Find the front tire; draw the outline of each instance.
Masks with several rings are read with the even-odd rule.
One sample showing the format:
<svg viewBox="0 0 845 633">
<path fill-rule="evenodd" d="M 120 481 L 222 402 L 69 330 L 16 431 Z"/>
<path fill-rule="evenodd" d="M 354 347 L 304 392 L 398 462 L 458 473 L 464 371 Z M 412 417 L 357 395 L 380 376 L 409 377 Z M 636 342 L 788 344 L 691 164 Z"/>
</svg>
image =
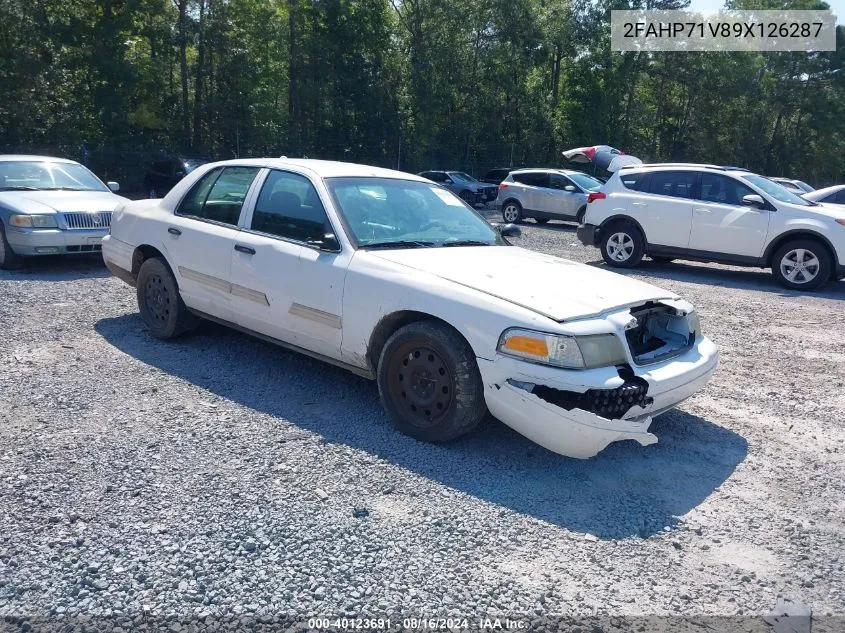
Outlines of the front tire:
<svg viewBox="0 0 845 633">
<path fill-rule="evenodd" d="M 609 266 L 621 268 L 632 268 L 640 263 L 644 255 L 644 239 L 639 229 L 632 222 L 618 222 L 602 229 L 602 236 L 600 242 L 601 253 L 604 260 Z"/>
<path fill-rule="evenodd" d="M 12 270 L 20 268 L 23 264 L 23 258 L 14 252 L 9 243 L 6 237 L 5 229 L 1 221 L 0 223 L 0 269 L 5 270 Z"/>
<path fill-rule="evenodd" d="M 459 197 L 471 207 L 474 207 L 476 202 L 476 196 L 471 192 L 467 190 L 459 192 Z"/>
<path fill-rule="evenodd" d="M 831 257 L 826 248 L 814 240 L 800 239 L 785 243 L 774 253 L 771 263 L 772 274 L 782 286 L 794 290 L 812 290 L 821 286 L 831 278 L 832 264 Z"/>
<path fill-rule="evenodd" d="M 378 367 L 378 388 L 384 408 L 394 426 L 403 433 L 422 441 L 444 442 L 466 434 L 476 427 L 487 412 L 483 391 L 483 385 L 474 354 L 467 342 L 452 328 L 439 322 L 423 321 L 409 324 L 396 331 L 387 341 L 380 355 Z"/>
<path fill-rule="evenodd" d="M 198 320 L 186 307 L 180 296 L 177 283 L 169 267 L 163 259 L 155 257 L 144 261 L 140 268 L 137 278 L 137 299 L 141 316 L 153 336 L 163 340 L 174 338 L 194 328 Z"/>
<path fill-rule="evenodd" d="M 517 224 L 520 223 L 523 217 L 522 207 L 519 203 L 513 200 L 507 200 L 502 208 L 502 214 L 503 220 L 507 223 Z"/>
</svg>

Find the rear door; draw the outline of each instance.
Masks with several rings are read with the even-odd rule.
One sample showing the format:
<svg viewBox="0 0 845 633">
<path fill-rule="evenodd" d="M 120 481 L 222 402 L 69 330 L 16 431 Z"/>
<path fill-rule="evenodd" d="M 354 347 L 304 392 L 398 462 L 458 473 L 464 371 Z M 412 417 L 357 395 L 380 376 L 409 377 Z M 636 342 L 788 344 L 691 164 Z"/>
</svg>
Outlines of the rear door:
<svg viewBox="0 0 845 633">
<path fill-rule="evenodd" d="M 648 244 L 679 248 L 686 248 L 689 243 L 692 222 L 693 194 L 697 171 L 654 171 L 649 173 L 647 179 L 643 184 L 648 187 L 647 191 L 651 195 L 636 195 L 631 197 L 628 203 L 628 213 L 640 223 L 646 234 Z"/>
<path fill-rule="evenodd" d="M 186 304 L 195 309 L 228 321 L 232 321 L 230 283 L 231 251 L 239 232 L 238 225 L 244 203 L 260 168 L 234 166 L 214 169 L 200 179 L 181 202 L 173 215 L 161 229 L 164 246 L 179 283 L 180 293 Z"/>
<path fill-rule="evenodd" d="M 693 206 L 693 219 L 689 247 L 694 250 L 754 257 L 762 256 L 772 211 L 743 205 L 741 201 L 743 196 L 757 193 L 733 177 L 701 171 L 697 199 Z"/>
<path fill-rule="evenodd" d="M 537 172 L 522 172 L 511 175 L 517 185 L 519 193 L 519 200 L 522 205 L 524 210 L 545 213 L 544 209 L 549 206 L 545 199 L 548 187 L 548 174 Z"/>
</svg>

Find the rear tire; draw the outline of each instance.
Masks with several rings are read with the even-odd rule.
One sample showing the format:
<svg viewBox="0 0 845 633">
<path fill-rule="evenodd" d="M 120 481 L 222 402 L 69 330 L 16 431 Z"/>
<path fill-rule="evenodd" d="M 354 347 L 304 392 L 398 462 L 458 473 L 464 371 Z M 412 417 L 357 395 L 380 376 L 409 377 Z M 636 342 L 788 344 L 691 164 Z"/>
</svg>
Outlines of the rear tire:
<svg viewBox="0 0 845 633">
<path fill-rule="evenodd" d="M 814 290 L 830 280 L 832 271 L 832 259 L 827 249 L 819 242 L 809 239 L 799 239 L 788 242 L 776 250 L 772 258 L 771 263 L 772 274 L 782 286 L 794 290 Z"/>
<path fill-rule="evenodd" d="M 153 336 L 163 340 L 174 338 L 196 327 L 199 319 L 188 310 L 181 298 L 176 280 L 167 264 L 162 258 L 154 257 L 144 261 L 140 268 L 137 278 L 137 299 L 141 316 Z"/>
<path fill-rule="evenodd" d="M 430 321 L 413 322 L 397 330 L 387 341 L 380 355 L 377 381 L 382 403 L 393 425 L 401 432 L 422 441 L 444 442 L 468 433 L 483 419 L 487 412 L 482 382 L 473 351 L 464 339 L 453 328 L 441 323 Z"/>
<path fill-rule="evenodd" d="M 6 237 L 5 229 L 2 222 L 0 222 L 0 269 L 5 270 L 12 270 L 21 268 L 24 262 L 23 258 L 14 252 Z"/>
<path fill-rule="evenodd" d="M 586 213 L 586 206 L 585 206 L 580 209 L 579 210 L 576 215 L 576 221 L 578 225 L 580 225 L 584 223 L 584 221 Z"/>
<path fill-rule="evenodd" d="M 503 220 L 507 223 L 517 224 L 521 222 L 523 217 L 523 213 L 521 205 L 514 200 L 507 200 L 502 207 L 502 214 Z"/>
<path fill-rule="evenodd" d="M 626 221 L 614 223 L 601 230 L 600 248 L 603 259 L 609 266 L 621 268 L 632 268 L 640 263 L 644 255 L 644 239 L 641 232 L 633 223 Z"/>
</svg>

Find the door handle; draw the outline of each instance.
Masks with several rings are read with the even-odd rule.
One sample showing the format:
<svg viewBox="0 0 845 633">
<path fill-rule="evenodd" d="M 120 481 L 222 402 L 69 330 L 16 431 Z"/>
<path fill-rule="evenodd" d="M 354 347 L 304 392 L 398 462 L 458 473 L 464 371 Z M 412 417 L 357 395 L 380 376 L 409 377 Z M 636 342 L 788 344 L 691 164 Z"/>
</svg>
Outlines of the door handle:
<svg viewBox="0 0 845 633">
<path fill-rule="evenodd" d="M 711 214 L 713 212 L 709 209 L 705 208 L 694 208 L 694 212 L 699 213 L 707 214 Z"/>
<path fill-rule="evenodd" d="M 255 249 L 250 247 L 245 246 L 237 244 L 233 247 L 236 251 L 250 255 L 255 255 L 256 253 Z"/>
<path fill-rule="evenodd" d="M 178 229 L 171 227 L 167 229 L 169 234 L 176 236 L 180 236 L 182 232 Z"/>
</svg>

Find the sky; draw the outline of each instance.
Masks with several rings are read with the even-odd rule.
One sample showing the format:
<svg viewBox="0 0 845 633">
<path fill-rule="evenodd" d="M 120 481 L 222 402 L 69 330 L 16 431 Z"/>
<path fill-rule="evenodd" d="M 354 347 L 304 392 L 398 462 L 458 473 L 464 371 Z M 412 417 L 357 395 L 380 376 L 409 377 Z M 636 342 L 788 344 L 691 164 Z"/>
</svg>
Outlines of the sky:
<svg viewBox="0 0 845 633">
<path fill-rule="evenodd" d="M 689 8 L 693 10 L 718 10 L 724 6 L 724 0 L 691 0 L 691 4 Z M 824 0 L 830 5 L 831 9 L 837 16 L 837 24 L 845 24 L 845 0 Z"/>
</svg>

